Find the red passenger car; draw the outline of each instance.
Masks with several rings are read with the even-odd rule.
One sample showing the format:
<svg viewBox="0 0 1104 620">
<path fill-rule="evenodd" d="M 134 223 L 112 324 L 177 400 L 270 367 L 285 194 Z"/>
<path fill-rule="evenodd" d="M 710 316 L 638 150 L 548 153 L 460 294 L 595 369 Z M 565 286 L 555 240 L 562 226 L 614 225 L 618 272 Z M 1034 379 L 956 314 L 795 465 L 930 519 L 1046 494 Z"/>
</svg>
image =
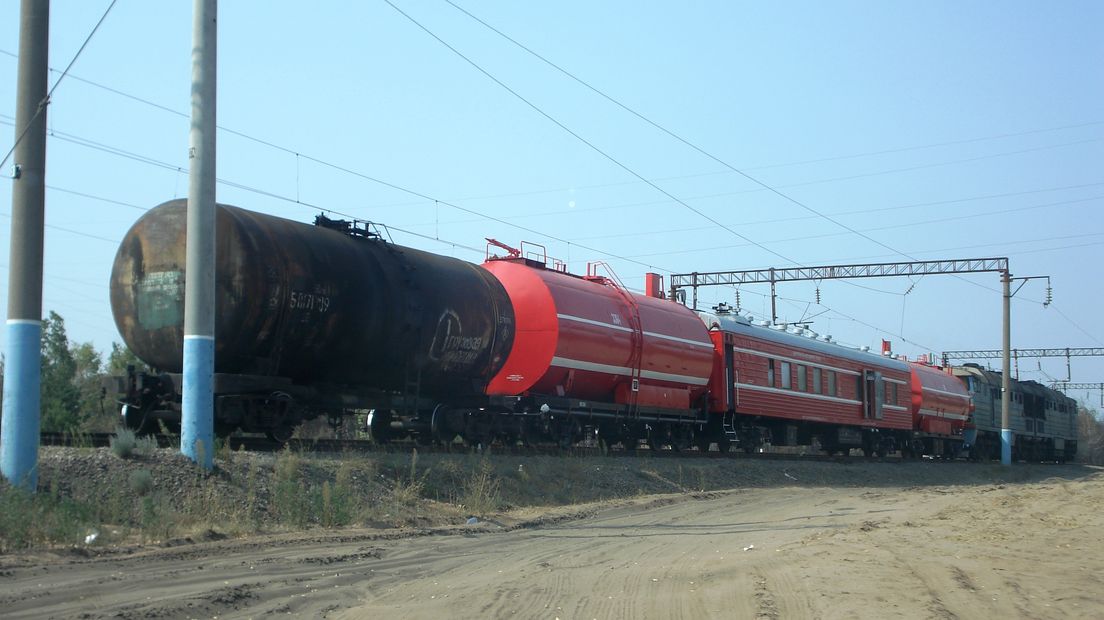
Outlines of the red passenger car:
<svg viewBox="0 0 1104 620">
<path fill-rule="evenodd" d="M 900 447 L 913 431 L 909 367 L 905 362 L 836 344 L 803 329 L 754 323 L 734 313 L 699 313 L 710 329 L 715 351 L 714 371 L 710 379 L 711 411 L 720 421 L 727 440 L 737 439 L 746 450 L 767 442 L 773 445 L 816 445 L 829 452 L 846 453 L 857 447 L 871 454 L 884 454 Z"/>
</svg>

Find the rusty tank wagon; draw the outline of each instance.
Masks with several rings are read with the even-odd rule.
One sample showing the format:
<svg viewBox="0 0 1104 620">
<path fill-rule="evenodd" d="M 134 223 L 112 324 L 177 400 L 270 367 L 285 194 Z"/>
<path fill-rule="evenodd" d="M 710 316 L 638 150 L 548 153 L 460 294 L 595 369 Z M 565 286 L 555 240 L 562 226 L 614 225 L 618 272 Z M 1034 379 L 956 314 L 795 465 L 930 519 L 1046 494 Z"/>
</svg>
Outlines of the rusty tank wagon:
<svg viewBox="0 0 1104 620">
<path fill-rule="evenodd" d="M 325 414 L 336 418 L 351 409 L 412 410 L 430 406 L 445 396 L 460 404 L 480 397 L 510 351 L 515 331 L 511 302 L 499 281 L 478 265 L 389 243 L 360 223 L 317 217 L 315 226 L 219 204 L 216 218 L 216 344 L 214 381 L 216 430 L 224 434 L 238 428 L 285 439 L 299 422 Z M 186 200 L 172 200 L 153 209 L 136 222 L 122 241 L 113 266 L 110 288 L 113 316 L 126 345 L 155 372 L 127 374 L 123 416 L 130 427 L 155 431 L 159 420 L 172 426 L 180 419 L 180 374 L 182 366 L 186 228 Z"/>
</svg>

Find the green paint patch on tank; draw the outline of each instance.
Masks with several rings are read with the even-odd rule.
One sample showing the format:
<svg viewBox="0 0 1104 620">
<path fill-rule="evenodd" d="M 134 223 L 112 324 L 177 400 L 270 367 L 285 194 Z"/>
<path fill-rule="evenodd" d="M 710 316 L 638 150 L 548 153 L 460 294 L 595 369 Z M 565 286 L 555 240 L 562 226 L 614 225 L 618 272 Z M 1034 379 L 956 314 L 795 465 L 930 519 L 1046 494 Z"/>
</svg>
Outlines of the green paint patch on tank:
<svg viewBox="0 0 1104 620">
<path fill-rule="evenodd" d="M 137 307 L 138 323 L 145 329 L 153 330 L 165 327 L 178 326 L 183 323 L 184 294 L 185 288 L 183 271 L 176 270 L 147 273 L 138 281 Z"/>
</svg>

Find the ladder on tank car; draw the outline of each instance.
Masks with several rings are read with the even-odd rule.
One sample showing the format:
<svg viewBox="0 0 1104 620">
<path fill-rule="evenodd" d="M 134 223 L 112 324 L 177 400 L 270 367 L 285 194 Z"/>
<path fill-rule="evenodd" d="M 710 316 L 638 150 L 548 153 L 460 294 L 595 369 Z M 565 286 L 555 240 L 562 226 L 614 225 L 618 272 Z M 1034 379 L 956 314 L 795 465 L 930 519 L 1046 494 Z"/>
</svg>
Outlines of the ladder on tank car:
<svg viewBox="0 0 1104 620">
<path fill-rule="evenodd" d="M 630 370 L 630 380 L 628 401 L 629 415 L 635 417 L 639 410 L 638 399 L 642 366 L 642 358 L 644 339 L 639 306 L 633 296 L 628 292 L 607 263 L 603 262 L 588 263 L 586 279 L 610 287 L 616 291 L 627 306 L 630 335 L 630 355 L 627 363 Z M 602 268 L 608 273 L 609 277 L 598 274 L 598 268 Z"/>
</svg>

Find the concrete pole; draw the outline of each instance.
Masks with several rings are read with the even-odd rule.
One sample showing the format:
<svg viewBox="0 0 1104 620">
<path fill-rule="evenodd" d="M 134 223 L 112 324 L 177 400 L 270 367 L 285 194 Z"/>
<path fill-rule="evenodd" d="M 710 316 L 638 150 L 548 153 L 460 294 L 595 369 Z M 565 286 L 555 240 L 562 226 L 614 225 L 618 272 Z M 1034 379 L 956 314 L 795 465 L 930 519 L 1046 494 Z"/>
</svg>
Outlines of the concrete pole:
<svg viewBox="0 0 1104 620">
<path fill-rule="evenodd" d="M 16 139 L 13 161 L 12 217 L 11 221 L 6 361 L 4 375 L 3 414 L 0 423 L 0 472 L 14 485 L 33 491 L 37 484 L 37 464 L 40 424 L 41 380 L 40 376 L 46 139 L 49 11 L 49 0 L 22 0 L 17 82 Z"/>
<path fill-rule="evenodd" d="M 190 176 L 188 200 L 182 400 L 181 452 L 207 469 L 212 469 L 214 448 L 213 433 L 213 386 L 215 338 L 215 226 L 216 116 L 217 0 L 194 0 L 192 90 L 192 120 L 190 132 Z"/>
<path fill-rule="evenodd" d="M 1003 304 L 1002 339 L 1002 348 L 1001 419 L 1001 464 L 1007 466 L 1011 465 L 1012 445 L 1013 436 L 1010 426 L 1011 391 L 1010 334 L 1010 318 L 1011 294 L 1010 289 L 1011 275 L 1007 269 L 1002 272 Z"/>
</svg>

